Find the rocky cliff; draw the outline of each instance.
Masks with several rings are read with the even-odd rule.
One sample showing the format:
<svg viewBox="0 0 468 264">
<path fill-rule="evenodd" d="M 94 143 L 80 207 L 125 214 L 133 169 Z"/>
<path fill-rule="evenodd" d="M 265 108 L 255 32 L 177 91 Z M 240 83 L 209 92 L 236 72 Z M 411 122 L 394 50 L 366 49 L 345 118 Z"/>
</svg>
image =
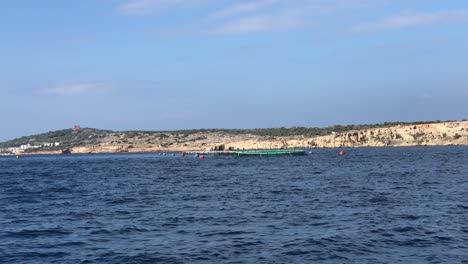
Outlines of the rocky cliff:
<svg viewBox="0 0 468 264">
<path fill-rule="evenodd" d="M 408 124 L 387 123 L 378 125 L 342 126 L 337 126 L 326 128 L 303 128 L 299 127 L 270 129 L 232 130 L 215 129 L 207 130 L 188 130 L 163 132 L 153 131 L 136 131 L 118 132 L 107 130 L 89 129 L 83 129 L 79 131 L 69 130 L 54 131 L 42 134 L 19 138 L 8 142 L 1 143 L 0 148 L 4 153 L 8 153 L 8 148 L 26 144 L 37 146 L 46 141 L 59 142 L 59 146 L 50 147 L 46 144 L 33 149 L 28 153 L 47 154 L 70 153 L 95 153 L 136 152 L 217 150 L 228 149 L 236 150 L 249 149 L 322 148 L 357 147 L 412 146 L 445 145 L 468 145 L 468 120 L 458 122 L 443 122 Z"/>
<path fill-rule="evenodd" d="M 289 137 L 279 138 L 275 140 L 247 140 L 232 142 L 226 142 L 226 148 L 230 147 L 236 149 L 275 148 L 327 148 L 350 147 L 373 147 L 396 146 L 418 146 L 441 145 L 468 145 L 468 121 L 456 122 L 439 123 L 419 125 L 394 126 L 394 127 L 357 130 L 341 133 L 332 132 L 332 135 L 313 137 Z"/>
<path fill-rule="evenodd" d="M 468 145 L 468 121 L 462 122 L 450 122 L 415 125 L 402 125 L 384 128 L 377 128 L 357 130 L 353 130 L 343 133 L 337 133 L 333 132 L 329 135 L 312 137 L 302 136 L 278 137 L 270 137 L 245 134 L 241 135 L 228 135 L 217 132 L 202 133 L 188 136 L 170 135 L 162 140 L 153 143 L 147 139 L 143 142 L 135 141 L 125 144 L 115 144 L 116 138 L 96 146 L 86 146 L 73 148 L 72 153 L 109 152 L 143 152 L 166 151 L 208 150 L 223 149 L 269 149 L 292 148 L 327 148 L 350 147 L 373 147 L 396 146 L 418 146 L 441 145 Z"/>
</svg>

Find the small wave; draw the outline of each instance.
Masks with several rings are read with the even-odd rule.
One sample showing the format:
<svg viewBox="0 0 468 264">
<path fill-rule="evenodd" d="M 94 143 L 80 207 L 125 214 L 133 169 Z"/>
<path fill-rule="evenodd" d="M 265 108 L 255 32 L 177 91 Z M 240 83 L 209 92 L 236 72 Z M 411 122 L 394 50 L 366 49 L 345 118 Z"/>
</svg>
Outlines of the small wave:
<svg viewBox="0 0 468 264">
<path fill-rule="evenodd" d="M 255 246 L 262 245 L 265 243 L 261 241 L 256 241 L 254 242 L 241 242 L 233 244 L 233 247 L 240 248 Z"/>
<path fill-rule="evenodd" d="M 431 245 L 433 245 L 433 242 L 428 240 L 416 238 L 412 239 L 411 239 L 400 241 L 393 241 L 393 243 L 399 246 L 418 247 L 425 247 Z"/>
<path fill-rule="evenodd" d="M 48 188 L 43 191 L 43 193 L 49 193 L 47 194 L 54 193 L 72 193 L 73 191 L 72 189 L 64 187 L 50 187 L 52 188 Z"/>
<path fill-rule="evenodd" d="M 138 228 L 134 226 L 127 226 L 129 227 L 124 227 L 120 229 L 114 231 L 120 234 L 126 234 L 140 232 L 148 232 L 149 230 L 142 228 Z"/>
<path fill-rule="evenodd" d="M 9 197 L 8 200 L 9 203 L 26 204 L 38 204 L 42 202 L 40 199 L 38 199 L 28 196 L 12 196 L 14 197 Z"/>
<path fill-rule="evenodd" d="M 433 182 L 425 181 L 421 184 L 426 185 L 438 185 L 442 183 L 438 182 Z"/>
<path fill-rule="evenodd" d="M 71 242 L 66 242 L 57 244 L 57 247 L 76 247 L 74 246 L 79 247 L 86 246 L 87 244 L 83 242 L 75 241 L 69 241 Z"/>
<path fill-rule="evenodd" d="M 117 205 L 123 204 L 130 203 L 137 201 L 137 199 L 133 198 L 124 198 L 122 199 L 118 199 L 112 200 L 107 202 L 108 204 Z"/>
<path fill-rule="evenodd" d="M 391 202 L 392 201 L 389 197 L 381 195 L 377 195 L 369 199 L 369 203 L 378 204 L 387 204 Z"/>
<path fill-rule="evenodd" d="M 288 251 L 283 254 L 288 255 L 294 256 L 301 255 L 309 254 L 311 252 L 309 251 L 297 249 L 289 251 Z"/>
<path fill-rule="evenodd" d="M 72 234 L 72 232 L 59 227 L 59 228 L 42 229 L 36 230 L 32 230 L 26 229 L 16 232 L 6 232 L 8 237 L 23 238 L 33 238 L 40 237 L 59 236 L 63 236 Z"/>
<path fill-rule="evenodd" d="M 104 229 L 98 229 L 100 230 L 95 230 L 90 232 L 91 235 L 108 235 L 112 234 L 112 232 L 108 230 Z"/>
<path fill-rule="evenodd" d="M 403 227 L 399 227 L 392 229 L 393 231 L 401 233 L 413 232 L 417 232 L 417 229 L 413 227 L 409 226 L 405 226 Z"/>
<path fill-rule="evenodd" d="M 329 224 L 329 222 L 317 222 L 313 223 L 310 223 L 311 226 L 325 226 Z"/>
<path fill-rule="evenodd" d="M 437 242 L 448 242 L 454 240 L 454 238 L 453 237 L 443 236 L 436 236 L 433 238 L 437 240 Z"/>
<path fill-rule="evenodd" d="M 316 246 L 321 247 L 326 245 L 325 239 L 319 239 L 321 240 L 310 238 L 312 239 L 302 240 L 298 240 L 282 245 L 283 248 L 298 247 L 302 248 L 310 246 Z"/>
<path fill-rule="evenodd" d="M 94 259 L 84 261 L 81 263 L 131 263 L 129 264 L 136 263 L 161 263 L 174 264 L 185 263 L 180 259 L 175 257 L 169 256 L 164 256 L 160 254 L 156 253 L 144 253 L 136 255 L 126 256 L 118 256 L 119 254 L 114 252 L 110 252 L 102 255 Z"/>
<path fill-rule="evenodd" d="M 132 213 L 133 212 L 122 210 L 117 210 L 113 212 L 117 215 L 131 215 Z"/>
<path fill-rule="evenodd" d="M 399 215 L 398 217 L 402 219 L 411 220 L 417 220 L 421 218 L 421 216 L 413 215 Z"/>
<path fill-rule="evenodd" d="M 78 219 L 95 219 L 93 218 L 97 215 L 91 212 L 85 212 L 87 211 L 80 212 L 72 211 L 67 213 L 68 216 L 71 217 Z"/>
<path fill-rule="evenodd" d="M 35 264 L 37 260 L 37 259 L 50 258 L 61 258 L 66 257 L 72 255 L 68 253 L 60 251 L 50 252 L 37 252 L 33 251 L 35 252 L 20 252 L 13 254 L 7 256 L 7 257 L 12 259 L 12 262 L 17 263 L 29 263 L 25 260 L 29 259 L 34 260 Z"/>
<path fill-rule="evenodd" d="M 284 190 L 273 190 L 268 193 L 275 194 L 281 194 L 285 192 Z"/>
<path fill-rule="evenodd" d="M 222 236 L 231 236 L 247 234 L 253 234 L 257 232 L 249 231 L 223 231 L 221 232 L 215 232 L 206 234 L 202 234 L 201 237 Z"/>
<path fill-rule="evenodd" d="M 372 172 L 368 173 L 368 176 L 371 177 L 386 177 L 387 175 L 386 173 L 378 172 Z"/>
</svg>

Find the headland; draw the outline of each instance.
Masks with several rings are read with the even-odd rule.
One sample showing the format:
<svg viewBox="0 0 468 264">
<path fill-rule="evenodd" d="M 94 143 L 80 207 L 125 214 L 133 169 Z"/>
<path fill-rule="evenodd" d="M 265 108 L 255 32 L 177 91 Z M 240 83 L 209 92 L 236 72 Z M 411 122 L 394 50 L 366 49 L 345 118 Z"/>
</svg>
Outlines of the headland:
<svg viewBox="0 0 468 264">
<path fill-rule="evenodd" d="M 435 122 L 421 122 L 405 123 L 397 122 L 372 125 L 359 125 L 337 126 L 322 128 L 308 128 L 302 127 L 280 128 L 245 129 L 208 129 L 165 131 L 121 131 L 103 130 L 91 128 L 67 129 L 23 137 L 0 143 L 0 153 L 4 155 L 33 154 L 98 153 L 145 152 L 194 151 L 229 150 L 278 149 L 311 148 L 342 148 L 365 147 L 386 147 L 454 145 L 468 145 L 468 121 L 437 121 Z"/>
</svg>

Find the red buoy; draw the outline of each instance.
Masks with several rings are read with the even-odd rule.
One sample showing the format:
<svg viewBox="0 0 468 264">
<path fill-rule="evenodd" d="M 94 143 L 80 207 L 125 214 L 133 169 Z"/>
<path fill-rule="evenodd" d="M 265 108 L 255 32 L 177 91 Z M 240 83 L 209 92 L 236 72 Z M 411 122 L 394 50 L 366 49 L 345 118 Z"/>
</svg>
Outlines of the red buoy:
<svg viewBox="0 0 468 264">
<path fill-rule="evenodd" d="M 180 154 L 181 157 L 185 157 L 185 153 L 183 152 L 181 153 Z"/>
<path fill-rule="evenodd" d="M 345 154 L 345 152 L 343 151 L 339 151 L 339 155 L 342 156 L 346 155 Z"/>
<path fill-rule="evenodd" d="M 206 157 L 204 155 L 200 155 L 199 158 L 201 160 L 202 160 Z"/>
</svg>

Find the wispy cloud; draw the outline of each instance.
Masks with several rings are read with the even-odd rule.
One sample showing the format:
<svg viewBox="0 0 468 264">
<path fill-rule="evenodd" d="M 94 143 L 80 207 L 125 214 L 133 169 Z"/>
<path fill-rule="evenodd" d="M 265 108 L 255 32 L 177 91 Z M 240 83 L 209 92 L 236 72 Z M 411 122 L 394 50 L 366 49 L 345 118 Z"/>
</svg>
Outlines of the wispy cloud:
<svg viewBox="0 0 468 264">
<path fill-rule="evenodd" d="M 212 20 L 216 20 L 234 16 L 236 15 L 243 14 L 251 12 L 254 12 L 266 7 L 270 6 L 276 2 L 278 2 L 278 0 L 258 0 L 256 1 L 237 3 L 224 9 L 215 12 L 210 15 L 209 14 L 209 19 Z"/>
<path fill-rule="evenodd" d="M 434 96 L 432 94 L 426 93 L 424 93 L 421 95 L 422 99 L 432 99 Z"/>
<path fill-rule="evenodd" d="M 218 12 L 214 13 L 209 16 L 212 20 L 234 17 L 233 18 L 214 27 L 210 32 L 219 33 L 244 33 L 287 30 L 301 28 L 315 23 L 320 17 L 338 12 L 342 10 L 367 8 L 372 5 L 370 0 L 300 0 L 295 1 L 277 0 L 258 0 L 247 3 L 238 3 Z M 379 0 L 375 0 L 374 4 L 379 2 Z"/>
<path fill-rule="evenodd" d="M 211 32 L 216 33 L 247 33 L 268 31 L 281 30 L 285 30 L 290 29 L 297 28 L 305 24 L 300 18 L 286 13 L 285 14 L 273 15 L 264 15 L 244 17 L 231 21 L 227 23 L 212 30 Z"/>
<path fill-rule="evenodd" d="M 383 31 L 399 29 L 417 26 L 422 26 L 427 25 L 438 24 L 451 23 L 468 22 L 468 11 L 464 10 L 462 11 L 449 11 L 430 13 L 406 13 L 388 17 L 382 18 L 376 21 L 363 23 L 360 24 L 351 28 L 351 32 L 368 32 Z"/>
<path fill-rule="evenodd" d="M 220 34 L 245 33 L 288 30 L 314 25 L 321 19 L 325 19 L 332 15 L 341 11 L 361 9 L 379 6 L 389 1 L 383 0 L 296 0 L 292 1 L 284 0 L 243 0 L 239 1 L 219 0 L 127 0 L 116 9 L 120 14 L 129 15 L 150 15 L 179 10 L 187 8 L 207 6 L 205 14 L 201 13 L 198 18 L 190 18 L 191 28 L 198 27 L 196 31 Z M 411 27 L 438 24 L 468 22 L 468 10 L 454 10 L 450 11 L 426 12 L 408 12 L 358 24 L 350 28 L 350 32 L 370 32 L 394 30 Z M 175 27 L 180 28 L 181 24 Z"/>
<path fill-rule="evenodd" d="M 126 2 L 118 7 L 118 12 L 122 14 L 129 15 L 150 15 L 161 11 L 166 9 L 177 8 L 183 8 L 208 3 L 213 1 L 211 0 L 131 0 Z"/>
<path fill-rule="evenodd" d="M 239 1 L 217 0 L 128 0 L 118 7 L 118 13 L 126 15 L 146 15 L 161 14 L 161 12 L 173 12 L 190 7 L 195 7 L 206 6 L 206 12 L 201 14 L 198 18 L 189 18 L 194 20 L 189 23 L 193 27 L 199 27 L 196 31 L 220 34 L 261 32 L 270 31 L 277 31 L 295 29 L 314 24 L 321 17 L 344 10 L 366 8 L 377 5 L 384 0 L 296 0 L 292 1 L 284 0 L 245 0 Z M 175 24 L 176 28 L 180 26 Z"/>
<path fill-rule="evenodd" d="M 75 96 L 91 94 L 100 94 L 107 93 L 113 90 L 114 86 L 110 83 L 104 82 L 75 82 L 73 83 L 60 83 L 48 88 L 42 89 L 40 92 L 41 94 L 59 96 Z"/>
</svg>

